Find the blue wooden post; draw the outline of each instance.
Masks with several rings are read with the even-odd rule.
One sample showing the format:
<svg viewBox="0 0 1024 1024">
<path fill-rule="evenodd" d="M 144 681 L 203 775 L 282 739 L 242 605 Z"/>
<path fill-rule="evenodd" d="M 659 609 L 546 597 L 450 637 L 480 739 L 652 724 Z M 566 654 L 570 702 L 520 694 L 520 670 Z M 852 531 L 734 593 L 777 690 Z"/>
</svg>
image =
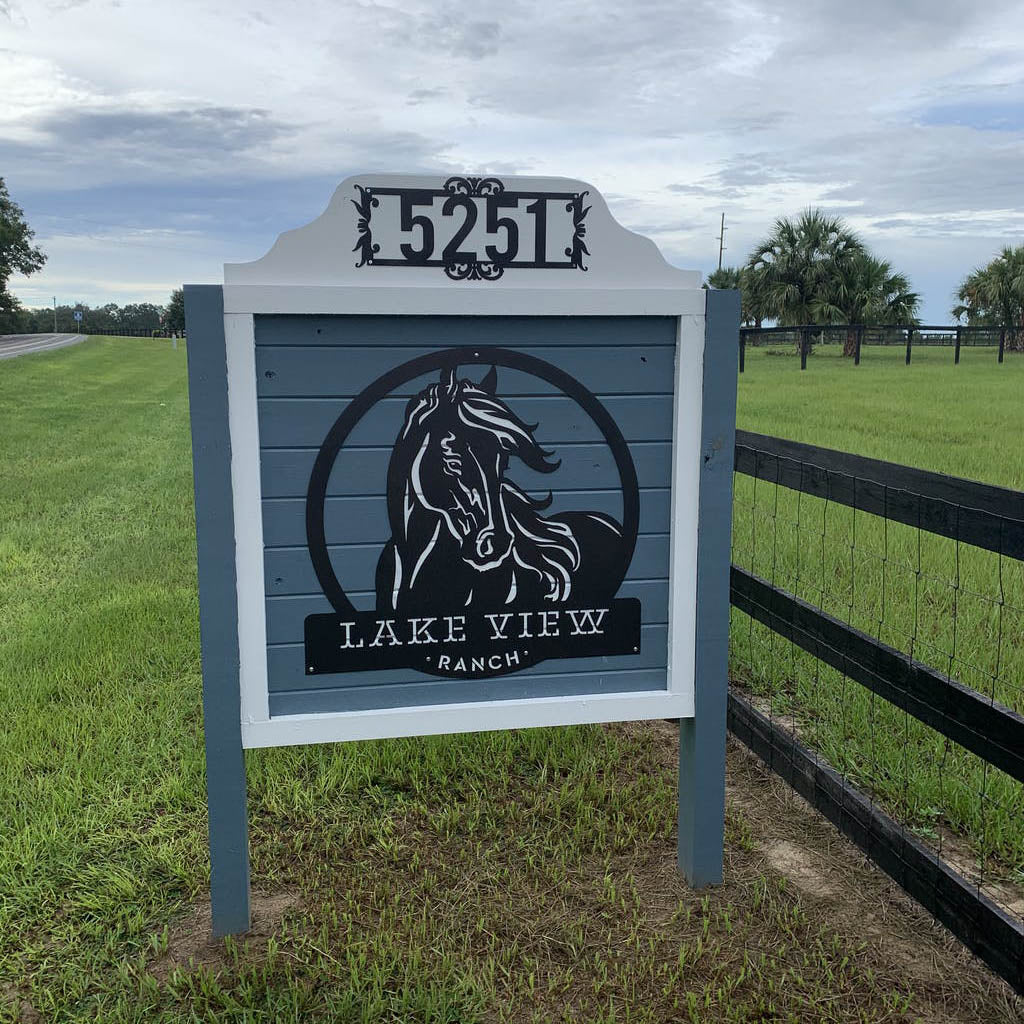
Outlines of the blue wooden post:
<svg viewBox="0 0 1024 1024">
<path fill-rule="evenodd" d="M 729 574 L 731 551 L 732 493 L 735 435 L 737 364 L 740 299 L 737 291 L 708 290 L 706 309 L 697 564 L 696 623 L 695 717 L 680 720 L 680 753 L 678 831 L 678 866 L 692 887 L 718 884 L 722 879 L 725 782 L 725 755 L 728 678 Z"/>
<path fill-rule="evenodd" d="M 223 313 L 223 295 L 221 286 L 186 286 L 184 291 L 187 328 L 190 413 L 192 426 L 199 579 L 199 598 L 211 872 L 212 931 L 215 937 L 245 932 L 250 927 L 248 837 L 245 768 L 241 736 L 240 693 L 234 531 L 226 355 Z"/>
</svg>

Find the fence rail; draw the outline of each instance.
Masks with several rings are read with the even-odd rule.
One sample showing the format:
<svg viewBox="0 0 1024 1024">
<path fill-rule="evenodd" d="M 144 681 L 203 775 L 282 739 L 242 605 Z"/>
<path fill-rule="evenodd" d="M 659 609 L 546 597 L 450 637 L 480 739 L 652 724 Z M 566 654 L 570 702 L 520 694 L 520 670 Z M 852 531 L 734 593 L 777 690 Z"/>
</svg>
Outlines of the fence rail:
<svg viewBox="0 0 1024 1024">
<path fill-rule="evenodd" d="M 61 320 L 58 324 L 59 331 L 69 333 L 91 334 L 103 336 L 149 338 L 153 337 L 168 339 L 175 335 L 180 338 L 184 338 L 184 331 L 174 332 L 165 329 L 104 326 L 92 324 L 87 321 L 66 323 Z M 47 334 L 52 332 L 50 327 L 38 327 L 25 333 L 34 334 Z"/>
<path fill-rule="evenodd" d="M 860 365 L 863 346 L 904 346 L 906 364 L 910 364 L 914 345 L 951 347 L 954 351 L 954 364 L 959 364 L 962 346 L 997 348 L 998 363 L 1004 362 L 1007 345 L 1019 347 L 1024 338 L 1024 331 L 1008 331 L 1004 328 L 984 326 L 944 325 L 889 325 L 831 324 L 740 328 L 740 373 L 745 371 L 747 345 L 758 346 L 762 341 L 794 345 L 800 357 L 801 370 L 807 369 L 807 359 L 815 344 L 839 343 L 849 347 L 855 365 Z"/>
<path fill-rule="evenodd" d="M 948 752 L 960 748 L 986 765 L 980 792 L 962 788 L 979 805 L 983 829 L 995 797 L 989 766 L 1007 775 L 1006 785 L 1015 787 L 1010 813 L 1024 814 L 1024 715 L 995 698 L 995 678 L 1000 672 L 998 651 L 992 692 L 982 693 L 953 675 L 956 641 L 945 672 L 927 663 L 935 640 L 918 638 L 917 607 L 908 651 L 902 651 L 744 566 L 732 565 L 730 589 L 732 606 L 788 645 L 837 672 L 844 684 L 849 680 L 940 736 L 945 744 L 939 779 L 956 770 L 957 759 Z M 986 884 L 984 852 L 980 877 L 967 877 L 960 864 L 943 857 L 943 844 L 931 848 L 909 823 L 896 821 L 872 795 L 865 795 L 856 782 L 872 773 L 852 767 L 848 777 L 803 742 L 792 713 L 779 717 L 758 707 L 757 697 L 733 685 L 729 705 L 730 729 L 972 950 L 1019 992 L 1024 994 L 1024 893 L 1012 898 Z M 850 512 L 916 531 L 919 561 L 922 532 L 955 541 L 955 586 L 960 587 L 960 545 L 985 551 L 996 558 L 999 599 L 993 603 L 998 619 L 997 648 L 1003 645 L 1003 614 L 1024 612 L 1006 603 L 1003 559 L 1024 560 L 1024 493 L 744 431 L 736 431 L 735 472 L 773 487 L 773 530 L 778 531 L 780 488 Z M 821 602 L 826 604 L 829 571 L 824 552 L 828 539 L 822 526 Z M 914 785 L 910 749 L 903 747 L 904 789 Z M 852 562 L 848 597 L 840 602 L 854 619 Z M 778 559 L 778 533 L 772 535 L 772 576 Z M 848 731 L 845 720 L 831 750 L 840 749 Z M 855 554 L 857 524 L 844 541 Z M 922 574 L 918 564 L 914 595 L 915 607 Z M 959 592 L 954 591 L 954 630 Z M 798 537 L 796 580 L 800 582 Z M 1024 882 L 1024 862 L 1016 866 Z M 915 641 L 924 653 L 915 656 Z"/>
</svg>

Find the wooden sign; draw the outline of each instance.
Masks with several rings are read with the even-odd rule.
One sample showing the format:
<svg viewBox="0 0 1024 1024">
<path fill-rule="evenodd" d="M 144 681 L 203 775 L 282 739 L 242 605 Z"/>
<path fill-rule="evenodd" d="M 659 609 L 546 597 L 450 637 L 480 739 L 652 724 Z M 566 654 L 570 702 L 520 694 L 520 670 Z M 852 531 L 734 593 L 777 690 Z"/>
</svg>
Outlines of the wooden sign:
<svg viewBox="0 0 1024 1024">
<path fill-rule="evenodd" d="M 225 266 L 225 285 L 186 287 L 208 748 L 242 795 L 211 796 L 211 843 L 216 844 L 215 805 L 244 799 L 241 747 L 628 719 L 700 717 L 695 678 L 719 699 L 724 743 L 724 649 L 728 618 L 728 532 L 738 319 L 735 294 L 702 291 L 698 274 L 671 268 L 650 241 L 619 227 L 592 186 L 562 179 L 378 176 L 353 177 L 340 186 L 322 217 L 284 236 L 257 262 Z M 239 930 L 238 892 L 223 897 L 214 930 Z M 235 758 L 229 770 L 222 764 L 226 729 Z"/>
</svg>

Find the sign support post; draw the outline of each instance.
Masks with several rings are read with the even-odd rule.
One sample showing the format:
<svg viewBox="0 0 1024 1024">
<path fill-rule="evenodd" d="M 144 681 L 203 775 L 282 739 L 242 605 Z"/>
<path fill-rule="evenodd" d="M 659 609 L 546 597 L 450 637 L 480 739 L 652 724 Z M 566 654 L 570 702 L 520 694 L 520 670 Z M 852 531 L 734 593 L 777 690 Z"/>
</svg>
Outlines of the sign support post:
<svg viewBox="0 0 1024 1024">
<path fill-rule="evenodd" d="M 193 344 L 189 347 L 188 369 L 194 468 L 204 719 L 211 870 L 212 929 L 214 937 L 247 932 L 250 926 L 247 798 L 240 715 L 240 675 L 235 558 L 235 542 L 222 288 L 218 286 L 185 286 L 185 303 Z"/>
<path fill-rule="evenodd" d="M 678 867 L 694 888 L 722 882 L 729 621 L 729 571 L 731 552 L 732 486 L 735 437 L 737 358 L 735 341 L 740 317 L 739 292 L 708 289 L 706 305 L 698 526 L 694 716 L 680 720 L 678 839 Z"/>
</svg>

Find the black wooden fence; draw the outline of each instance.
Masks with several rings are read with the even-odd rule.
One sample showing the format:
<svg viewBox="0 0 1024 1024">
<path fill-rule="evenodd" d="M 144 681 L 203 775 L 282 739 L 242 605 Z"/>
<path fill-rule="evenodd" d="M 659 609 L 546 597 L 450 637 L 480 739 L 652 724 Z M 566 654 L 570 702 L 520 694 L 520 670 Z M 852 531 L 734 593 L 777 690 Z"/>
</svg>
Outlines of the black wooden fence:
<svg viewBox="0 0 1024 1024">
<path fill-rule="evenodd" d="M 1009 339 L 1007 330 L 999 328 L 955 325 L 894 325 L 876 326 L 844 325 L 807 325 L 780 327 L 740 328 L 739 372 L 745 372 L 746 347 L 766 344 L 791 346 L 799 355 L 801 371 L 806 369 L 808 356 L 816 344 L 848 344 L 852 348 L 854 365 L 860 365 L 863 347 L 872 345 L 905 347 L 905 364 L 910 365 L 914 345 L 950 347 L 953 351 L 953 363 L 959 365 L 962 347 L 992 347 L 996 349 L 998 362 L 1003 364 Z"/>
<path fill-rule="evenodd" d="M 122 327 L 97 324 L 93 324 L 86 320 L 80 322 L 60 320 L 57 326 L 60 333 L 74 333 L 104 336 L 146 338 L 160 338 L 169 339 L 176 334 L 177 338 L 184 338 L 184 331 L 175 332 L 160 328 L 136 327 Z M 43 334 L 52 333 L 49 325 L 43 325 L 28 333 Z"/>
<path fill-rule="evenodd" d="M 1024 994 L 1024 843 L 1009 838 L 996 853 L 992 820 L 1024 821 L 1024 679 L 1006 678 L 1021 665 L 1009 655 L 1024 642 L 1024 493 L 738 430 L 734 463 L 737 475 L 737 521 L 733 556 L 750 564 L 732 566 L 731 600 L 734 607 L 733 680 L 729 701 L 729 729 L 1016 990 Z M 881 638 L 893 639 L 884 623 L 901 613 L 887 603 L 886 572 L 891 581 L 902 567 L 909 572 L 913 615 L 900 623 L 901 650 Z M 934 823 L 921 827 L 912 793 L 933 772 L 950 804 L 926 808 Z M 837 768 L 815 748 L 822 740 L 840 760 L 858 730 L 871 729 L 869 756 L 852 756 Z M 954 798 L 970 820 L 978 819 L 977 836 L 958 836 L 944 817 Z M 768 642 L 743 661 L 737 638 L 766 626 Z M 965 868 L 962 846 L 973 838 L 981 848 L 978 870 Z M 952 650 L 943 650 L 940 608 L 952 609 Z M 806 689 L 798 684 L 800 651 L 810 655 Z M 857 612 L 858 589 L 876 603 L 868 614 Z M 857 718 L 852 683 L 870 714 Z M 929 534 L 943 538 L 924 554 L 921 546 Z M 968 604 L 981 599 L 983 613 L 972 620 Z M 984 573 L 991 576 L 992 594 L 980 595 Z M 992 643 L 994 660 L 981 654 L 978 643 Z M 834 559 L 827 551 L 841 533 L 841 550 Z M 968 566 L 967 550 L 980 551 L 978 565 Z M 841 528 L 826 525 L 830 515 L 845 517 Z M 941 559 L 949 555 L 948 580 L 942 579 Z M 790 590 L 820 595 L 815 604 Z M 964 635 L 975 621 L 980 635 Z M 839 716 L 830 734 L 828 715 Z M 1008 695 L 1015 709 L 995 698 Z M 887 702 L 884 716 L 875 700 Z"/>
</svg>

